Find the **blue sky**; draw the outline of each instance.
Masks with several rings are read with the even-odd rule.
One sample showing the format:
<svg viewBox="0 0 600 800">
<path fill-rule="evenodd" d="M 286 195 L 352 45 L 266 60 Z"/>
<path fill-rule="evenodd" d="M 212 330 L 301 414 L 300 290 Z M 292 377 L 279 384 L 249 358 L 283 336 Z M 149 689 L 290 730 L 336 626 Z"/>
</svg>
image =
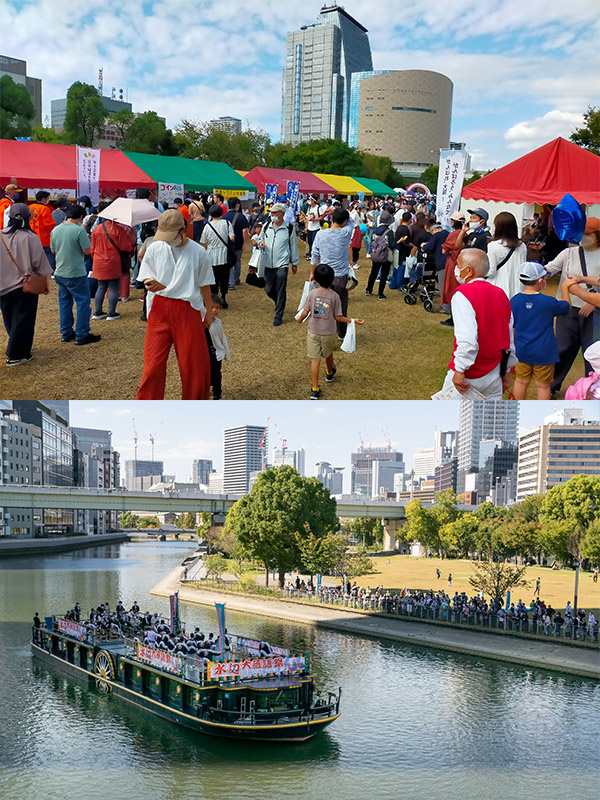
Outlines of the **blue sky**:
<svg viewBox="0 0 600 800">
<path fill-rule="evenodd" d="M 73 401 L 69 404 L 72 426 L 110 429 L 113 433 L 113 446 L 120 452 L 123 461 L 133 458 L 133 422 L 138 434 L 138 456 L 139 460 L 151 458 L 150 433 L 155 437 L 155 459 L 163 460 L 166 474 L 176 474 L 179 481 L 191 480 L 192 461 L 197 458 L 211 458 L 217 471 L 222 469 L 222 442 L 224 428 L 247 424 L 269 426 L 269 457 L 274 446 L 279 446 L 277 427 L 291 449 L 304 448 L 306 452 L 306 473 L 312 476 L 315 463 L 323 460 L 345 468 L 345 491 L 349 491 L 350 453 L 358 448 L 361 440 L 374 446 L 384 446 L 389 436 L 393 448 L 404 453 L 405 462 L 410 470 L 414 453 L 432 444 L 435 429 L 453 430 L 458 428 L 459 402 L 411 401 L 334 401 L 323 404 L 312 404 L 308 401 L 228 401 L 222 402 L 140 401 L 134 402 Z M 520 402 L 520 425 L 523 430 L 542 424 L 545 416 L 556 409 L 573 407 L 572 402 Z M 600 403 L 588 401 L 585 405 L 586 418 L 600 420 Z"/>
<path fill-rule="evenodd" d="M 48 0 L 0 0 L 0 53 L 28 60 L 28 73 L 43 80 L 44 113 L 49 115 L 50 99 L 63 97 L 74 79 L 96 84 L 99 66 L 104 68 L 105 95 L 113 88 L 126 88 L 135 111 L 157 110 L 173 128 L 183 118 L 205 120 L 229 114 L 264 129 L 276 140 L 280 130 L 281 78 L 286 32 L 316 21 L 323 0 L 308 0 L 296 4 L 270 0 L 252 3 L 247 0 L 143 1 L 68 4 Z M 375 69 L 421 68 L 443 72 L 454 81 L 452 139 L 468 142 L 475 169 L 500 166 L 560 135 L 568 137 L 589 104 L 599 104 L 600 18 L 598 0 L 507 0 L 476 4 L 469 0 L 416 0 L 411 4 L 380 3 L 369 0 L 345 0 L 345 9 L 368 28 Z"/>
</svg>

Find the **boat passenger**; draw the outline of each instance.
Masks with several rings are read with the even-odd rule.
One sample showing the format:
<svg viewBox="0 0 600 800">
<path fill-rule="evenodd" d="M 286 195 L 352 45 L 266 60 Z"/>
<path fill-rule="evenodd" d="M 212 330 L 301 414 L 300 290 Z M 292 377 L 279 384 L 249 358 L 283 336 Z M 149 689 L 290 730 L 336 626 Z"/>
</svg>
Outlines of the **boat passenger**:
<svg viewBox="0 0 600 800">
<path fill-rule="evenodd" d="M 268 641 L 264 640 L 260 642 L 259 653 L 259 657 L 264 658 L 272 656 L 272 648 Z"/>
<path fill-rule="evenodd" d="M 39 615 L 40 614 L 36 611 L 34 615 L 33 622 L 35 628 L 38 629 L 41 627 L 41 621 Z"/>
</svg>

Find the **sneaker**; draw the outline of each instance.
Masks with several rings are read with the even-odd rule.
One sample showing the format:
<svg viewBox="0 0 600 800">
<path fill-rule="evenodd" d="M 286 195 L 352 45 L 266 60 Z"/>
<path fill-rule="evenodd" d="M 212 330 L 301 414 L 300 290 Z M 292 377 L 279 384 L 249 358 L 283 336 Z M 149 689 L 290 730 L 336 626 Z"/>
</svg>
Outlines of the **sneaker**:
<svg viewBox="0 0 600 800">
<path fill-rule="evenodd" d="M 449 319 L 441 321 L 440 324 L 440 325 L 445 326 L 453 326 L 453 320 L 454 319 L 450 318 Z"/>
<path fill-rule="evenodd" d="M 225 297 L 222 297 L 221 300 L 221 305 L 222 309 L 226 309 L 229 307 L 227 302 L 226 301 Z"/>
<path fill-rule="evenodd" d="M 321 398 L 321 394 L 322 394 L 320 389 L 315 390 L 314 388 L 313 390 L 311 390 L 310 400 L 317 400 Z"/>
<path fill-rule="evenodd" d="M 76 339 L 75 344 L 78 345 L 84 345 L 97 342 L 101 340 L 101 336 L 90 333 L 87 336 L 81 339 Z"/>
<path fill-rule="evenodd" d="M 130 298 L 128 297 L 122 297 L 118 299 L 120 300 L 120 302 L 124 303 L 129 302 Z"/>
<path fill-rule="evenodd" d="M 99 312 L 101 313 L 94 313 L 91 318 L 94 320 L 99 320 L 106 319 L 108 315 L 103 312 Z"/>
<path fill-rule="evenodd" d="M 71 333 L 65 335 L 61 337 L 62 342 L 66 343 L 69 342 L 73 341 L 74 338 L 75 340 L 75 335 L 74 331 L 69 332 Z"/>
<path fill-rule="evenodd" d="M 278 316 L 275 316 L 273 323 L 273 326 L 276 327 L 281 326 L 283 323 L 282 317 Z"/>
<path fill-rule="evenodd" d="M 326 382 L 329 383 L 333 383 L 334 381 L 337 370 L 337 367 L 334 365 L 331 373 L 326 372 Z"/>
<path fill-rule="evenodd" d="M 365 293 L 367 297 L 368 296 L 372 296 L 372 291 L 371 291 L 367 289 Z"/>
<path fill-rule="evenodd" d="M 11 367 L 16 366 L 23 365 L 32 361 L 33 359 L 33 355 L 29 355 L 31 356 L 25 358 L 19 359 L 7 359 L 6 363 L 7 367 Z"/>
<path fill-rule="evenodd" d="M 112 321 L 117 320 L 121 318 L 121 314 L 114 312 L 116 313 L 112 314 L 106 315 L 106 320 L 108 321 Z"/>
<path fill-rule="evenodd" d="M 377 300 L 384 300 L 388 298 L 384 295 L 384 294 L 380 294 L 377 296 Z"/>
</svg>

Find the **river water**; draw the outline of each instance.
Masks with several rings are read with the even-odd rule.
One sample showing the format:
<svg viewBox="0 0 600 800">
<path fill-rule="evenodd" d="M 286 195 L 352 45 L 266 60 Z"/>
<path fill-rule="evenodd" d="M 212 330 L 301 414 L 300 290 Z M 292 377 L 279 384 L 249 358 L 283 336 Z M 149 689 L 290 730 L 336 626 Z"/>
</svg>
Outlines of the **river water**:
<svg viewBox="0 0 600 800">
<path fill-rule="evenodd" d="M 5 800 L 171 800 L 267 800 L 272 797 L 299 800 L 528 800 L 584 800 L 598 796 L 600 724 L 600 686 L 593 681 L 441 651 L 362 638 L 233 612 L 226 615 L 229 631 L 311 651 L 319 688 L 343 688 L 341 717 L 324 732 L 301 744 L 239 743 L 185 731 L 88 686 L 31 658 L 28 644 L 32 616 L 63 612 L 79 601 L 84 611 L 107 599 L 113 608 L 118 601 L 168 613 L 166 601 L 149 596 L 149 590 L 191 550 L 187 544 L 153 542 L 94 548 L 60 556 L 0 560 L 0 799 Z M 214 609 L 182 605 L 182 618 L 208 632 L 217 628 Z"/>
</svg>

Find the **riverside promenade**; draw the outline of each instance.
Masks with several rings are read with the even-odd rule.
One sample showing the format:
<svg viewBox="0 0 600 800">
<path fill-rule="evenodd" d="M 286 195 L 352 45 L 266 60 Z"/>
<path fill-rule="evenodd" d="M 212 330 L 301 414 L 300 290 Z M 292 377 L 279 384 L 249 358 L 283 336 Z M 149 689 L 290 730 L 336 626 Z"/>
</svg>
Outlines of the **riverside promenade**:
<svg viewBox="0 0 600 800">
<path fill-rule="evenodd" d="M 51 539 L 16 539 L 0 540 L 0 559 L 8 557 L 26 557 L 32 555 L 50 555 L 55 553 L 64 552 L 91 547 L 118 544 L 130 541 L 130 537 L 127 533 L 115 532 L 115 533 L 79 536 L 58 536 Z"/>
<path fill-rule="evenodd" d="M 449 626 L 403 620 L 352 609 L 310 605 L 291 600 L 281 600 L 196 588 L 179 582 L 182 567 L 178 566 L 149 591 L 152 595 L 166 597 L 178 591 L 180 601 L 211 606 L 216 602 L 225 602 L 230 610 L 276 618 L 368 637 L 379 638 L 435 648 L 593 678 L 600 680 L 600 651 L 596 648 L 574 647 L 550 641 L 542 641 L 454 628 Z"/>
</svg>

